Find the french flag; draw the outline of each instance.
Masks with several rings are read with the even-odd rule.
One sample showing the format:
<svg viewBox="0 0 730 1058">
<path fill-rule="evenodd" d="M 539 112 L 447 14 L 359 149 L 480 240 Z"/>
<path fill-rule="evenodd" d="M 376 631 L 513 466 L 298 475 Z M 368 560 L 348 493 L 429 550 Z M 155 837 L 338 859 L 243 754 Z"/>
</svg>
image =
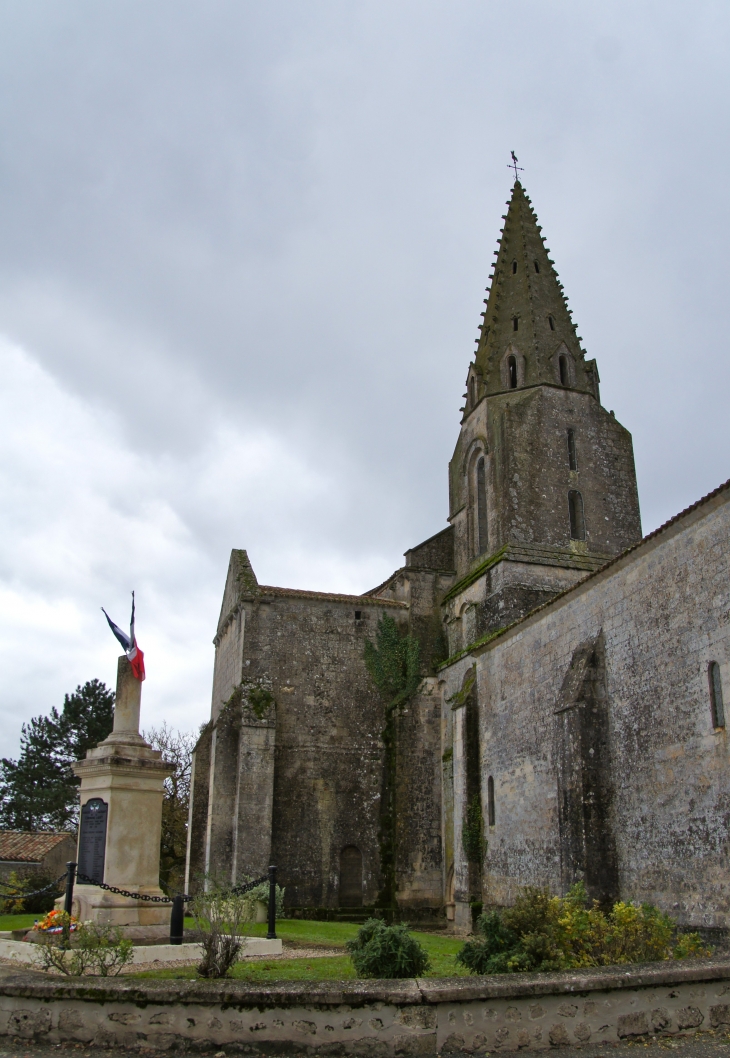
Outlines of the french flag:
<svg viewBox="0 0 730 1058">
<path fill-rule="evenodd" d="M 129 661 L 135 678 L 141 682 L 145 679 L 144 655 L 142 651 L 137 645 L 135 634 L 135 609 L 134 592 L 132 592 L 132 609 L 129 635 L 122 631 L 109 617 L 102 606 L 102 610 L 114 635 L 122 646 Z"/>
</svg>

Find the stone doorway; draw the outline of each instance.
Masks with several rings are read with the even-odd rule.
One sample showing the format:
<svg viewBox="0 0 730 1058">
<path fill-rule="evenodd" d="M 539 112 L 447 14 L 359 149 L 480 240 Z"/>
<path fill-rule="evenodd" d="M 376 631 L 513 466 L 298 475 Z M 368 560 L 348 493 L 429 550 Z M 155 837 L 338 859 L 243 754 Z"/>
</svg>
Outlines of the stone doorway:
<svg viewBox="0 0 730 1058">
<path fill-rule="evenodd" d="M 339 907 L 361 907 L 363 903 L 362 892 L 363 877 L 362 854 L 357 846 L 351 845 L 342 849 L 340 856 Z"/>
</svg>

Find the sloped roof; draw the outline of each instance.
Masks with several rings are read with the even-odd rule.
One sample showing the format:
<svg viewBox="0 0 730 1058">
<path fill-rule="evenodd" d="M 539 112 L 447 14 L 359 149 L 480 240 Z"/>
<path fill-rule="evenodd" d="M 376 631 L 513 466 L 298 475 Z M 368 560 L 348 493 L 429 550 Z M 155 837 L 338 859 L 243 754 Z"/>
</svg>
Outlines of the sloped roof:
<svg viewBox="0 0 730 1058">
<path fill-rule="evenodd" d="M 0 861 L 31 862 L 39 862 L 58 845 L 74 835 L 63 832 L 38 832 L 0 831 Z"/>
<path fill-rule="evenodd" d="M 587 364 L 562 286 L 546 246 L 532 205 L 520 182 L 515 181 L 500 238 L 475 358 L 476 371 L 486 387 L 487 395 L 502 392 L 505 388 L 500 365 L 505 354 L 511 349 L 527 357 L 526 385 L 556 384 L 555 368 L 552 359 L 561 347 L 573 357 L 575 377 L 568 387 L 596 395 L 592 364 Z"/>
<path fill-rule="evenodd" d="M 355 604 L 362 604 L 392 606 L 402 608 L 407 608 L 407 604 L 399 601 L 380 598 L 373 598 L 369 592 L 364 595 L 354 595 L 312 591 L 299 589 L 283 588 L 274 586 L 260 585 L 259 588 L 261 595 L 285 596 L 337 601 Z"/>
</svg>

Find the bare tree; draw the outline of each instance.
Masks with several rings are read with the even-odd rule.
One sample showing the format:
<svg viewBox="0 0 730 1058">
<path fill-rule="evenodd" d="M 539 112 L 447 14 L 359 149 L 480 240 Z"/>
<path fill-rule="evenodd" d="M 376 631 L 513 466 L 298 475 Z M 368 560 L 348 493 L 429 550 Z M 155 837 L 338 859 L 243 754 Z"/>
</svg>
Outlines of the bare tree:
<svg viewBox="0 0 730 1058">
<path fill-rule="evenodd" d="M 150 745 L 161 752 L 163 757 L 173 768 L 173 774 L 166 779 L 162 816 L 162 828 L 160 858 L 160 885 L 167 894 L 172 890 L 182 890 L 184 882 L 188 816 L 192 759 L 192 754 L 197 738 L 196 733 L 175 731 L 165 721 L 161 726 L 150 728 L 142 734 Z"/>
</svg>

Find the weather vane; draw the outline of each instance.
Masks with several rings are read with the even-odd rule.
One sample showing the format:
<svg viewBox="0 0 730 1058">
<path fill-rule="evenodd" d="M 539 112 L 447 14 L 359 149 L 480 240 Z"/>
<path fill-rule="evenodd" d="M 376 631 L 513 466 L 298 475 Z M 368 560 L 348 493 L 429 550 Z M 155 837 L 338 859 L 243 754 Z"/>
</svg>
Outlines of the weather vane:
<svg viewBox="0 0 730 1058">
<path fill-rule="evenodd" d="M 519 180 L 518 179 L 517 171 L 524 171 L 524 167 L 519 167 L 517 163 L 518 159 L 514 151 L 512 149 L 511 154 L 512 162 L 508 164 L 508 167 L 514 169 L 515 181 Z"/>
</svg>

